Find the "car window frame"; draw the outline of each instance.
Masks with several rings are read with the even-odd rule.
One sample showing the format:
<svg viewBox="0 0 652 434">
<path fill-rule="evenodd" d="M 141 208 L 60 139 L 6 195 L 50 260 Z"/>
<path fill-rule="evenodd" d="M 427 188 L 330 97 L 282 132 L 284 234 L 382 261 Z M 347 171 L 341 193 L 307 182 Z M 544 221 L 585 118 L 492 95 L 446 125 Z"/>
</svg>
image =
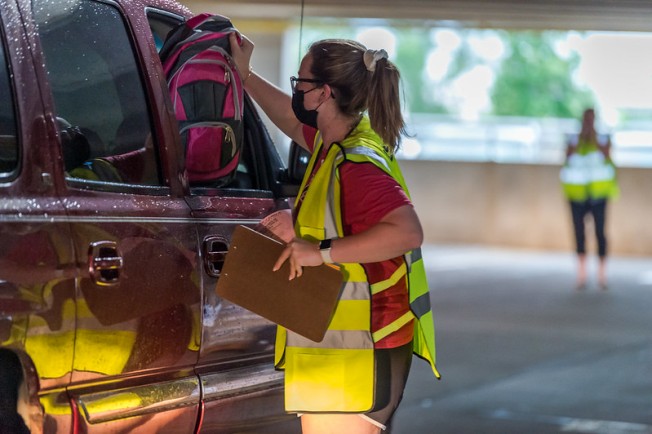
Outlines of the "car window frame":
<svg viewBox="0 0 652 434">
<path fill-rule="evenodd" d="M 0 49 L 3 51 L 0 54 L 3 58 L 6 69 L 7 78 L 8 92 L 11 102 L 11 109 L 13 116 L 12 120 L 14 125 L 16 158 L 14 166 L 11 170 L 0 172 L 0 183 L 9 182 L 13 181 L 19 176 L 23 155 L 22 143 L 20 131 L 21 129 L 21 123 L 20 112 L 18 104 L 18 97 L 15 85 L 15 80 L 11 79 L 15 76 L 12 63 L 12 56 L 8 55 L 10 53 L 9 40 L 6 33 L 5 26 L 5 17 L 0 12 Z"/>
<path fill-rule="evenodd" d="M 171 196 L 174 189 L 170 183 L 175 182 L 173 177 L 167 174 L 168 169 L 162 153 L 167 151 L 166 147 L 161 145 L 158 122 L 157 120 L 159 115 L 153 104 L 153 86 L 147 73 L 146 63 L 140 51 L 139 42 L 129 16 L 122 5 L 111 0 L 83 0 L 92 3 L 101 4 L 113 8 L 124 28 L 125 43 L 130 47 L 133 60 L 132 64 L 139 79 L 139 88 L 142 89 L 144 109 L 147 115 L 149 123 L 148 128 L 155 154 L 158 179 L 158 185 L 132 183 L 127 181 L 115 182 L 104 180 L 87 179 L 70 176 L 62 170 L 65 186 L 72 189 L 102 192 L 136 194 L 140 194 L 152 196 Z M 48 63 L 35 17 L 33 17 L 33 24 L 35 31 L 35 36 L 38 40 L 38 51 L 44 66 L 44 71 L 48 72 Z M 50 82 L 47 78 L 43 91 L 48 95 L 49 103 L 54 116 L 58 114 L 57 109 L 57 102 Z M 63 155 L 62 143 L 59 136 L 58 152 Z M 33 14 L 34 3 L 30 2 Z"/>
</svg>

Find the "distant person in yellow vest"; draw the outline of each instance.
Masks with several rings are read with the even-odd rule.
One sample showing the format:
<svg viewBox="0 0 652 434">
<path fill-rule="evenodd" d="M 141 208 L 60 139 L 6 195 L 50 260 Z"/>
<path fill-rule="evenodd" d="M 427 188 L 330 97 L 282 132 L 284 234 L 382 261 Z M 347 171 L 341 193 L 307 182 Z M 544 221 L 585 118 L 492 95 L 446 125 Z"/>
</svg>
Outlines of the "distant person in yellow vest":
<svg viewBox="0 0 652 434">
<path fill-rule="evenodd" d="M 291 77 L 292 95 L 288 95 L 251 70 L 250 65 L 253 43 L 244 37 L 240 40 L 234 35 L 231 40 L 232 53 L 248 93 L 284 133 L 312 154 L 293 211 L 295 235 L 274 266 L 277 271 L 286 260 L 291 265 L 289 279 L 301 278 L 303 267 L 337 262 L 342 272 L 342 293 L 325 337 L 322 342 L 313 342 L 279 326 L 276 345 L 276 367 L 285 370 L 285 410 L 300 415 L 303 434 L 375 434 L 387 429 L 403 394 L 413 353 L 429 362 L 435 376 L 439 376 L 435 366 L 434 327 L 425 270 L 419 248 L 423 240 L 422 230 L 394 155 L 404 129 L 399 98 L 399 72 L 384 50 L 370 50 L 355 41 L 329 40 L 314 42 L 301 62 L 297 77 Z"/>
<path fill-rule="evenodd" d="M 565 195 L 570 202 L 578 259 L 577 282 L 577 289 L 585 289 L 587 282 L 587 265 L 585 239 L 585 219 L 590 214 L 593 218 L 599 260 L 597 274 L 598 284 L 601 289 L 607 289 L 606 261 L 607 257 L 607 239 L 605 228 L 607 201 L 618 195 L 618 188 L 616 180 L 616 169 L 610 157 L 611 140 L 609 136 L 597 133 L 595 127 L 595 110 L 589 107 L 583 114 L 581 132 L 567 143 L 566 161 L 560 175 Z"/>
</svg>

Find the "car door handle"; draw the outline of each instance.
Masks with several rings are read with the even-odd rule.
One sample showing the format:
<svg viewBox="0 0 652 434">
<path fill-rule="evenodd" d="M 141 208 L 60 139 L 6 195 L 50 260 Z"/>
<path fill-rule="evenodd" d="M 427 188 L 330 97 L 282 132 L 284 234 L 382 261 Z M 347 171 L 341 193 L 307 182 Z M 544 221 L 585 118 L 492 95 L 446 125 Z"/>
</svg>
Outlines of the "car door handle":
<svg viewBox="0 0 652 434">
<path fill-rule="evenodd" d="M 203 259 L 204 267 L 207 274 L 212 277 L 219 277 L 228 251 L 228 244 L 224 238 L 217 236 L 210 236 L 204 239 L 202 247 Z"/>
<path fill-rule="evenodd" d="M 103 286 L 112 286 L 118 284 L 121 271 L 123 267 L 123 257 L 118 253 L 117 243 L 112 241 L 98 241 L 90 244 L 88 251 L 88 265 L 90 277 L 95 284 Z"/>
</svg>

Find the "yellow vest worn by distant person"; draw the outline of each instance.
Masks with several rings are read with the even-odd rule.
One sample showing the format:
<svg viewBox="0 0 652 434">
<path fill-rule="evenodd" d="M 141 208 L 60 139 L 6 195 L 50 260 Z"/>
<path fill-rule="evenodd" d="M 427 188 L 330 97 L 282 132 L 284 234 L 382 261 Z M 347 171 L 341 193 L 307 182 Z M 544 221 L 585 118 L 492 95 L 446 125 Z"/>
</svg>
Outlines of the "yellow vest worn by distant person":
<svg viewBox="0 0 652 434">
<path fill-rule="evenodd" d="M 285 369 L 285 410 L 292 412 L 366 412 L 373 408 L 375 372 L 374 344 L 411 321 L 415 324 L 413 352 L 428 361 L 436 377 L 441 378 L 435 366 L 435 347 L 433 315 L 430 306 L 429 293 L 421 251 L 417 249 L 404 255 L 405 264 L 386 280 L 369 286 L 363 266 L 358 263 L 340 263 L 343 279 L 342 293 L 326 335 L 322 342 L 314 342 L 279 326 L 277 334 L 275 363 L 278 368 Z M 323 145 L 320 136 L 316 138 L 314 152 L 308 166 L 298 197 L 305 193 L 295 224 L 295 230 L 301 238 L 314 242 L 325 239 L 344 237 L 340 205 L 340 186 L 338 168 L 345 161 L 372 163 L 390 175 L 408 192 L 396 160 L 387 154 L 381 140 L 370 127 L 369 120 L 365 117 L 348 137 L 341 143 L 334 143 L 330 148 L 324 161 L 315 174 L 306 191 L 306 185 Z M 401 278 L 407 278 L 411 311 L 375 333 L 371 333 L 371 296 L 392 286 Z"/>
<path fill-rule="evenodd" d="M 616 168 L 612 161 L 606 158 L 595 143 L 579 140 L 575 151 L 567 160 L 560 172 L 560 177 L 564 193 L 567 199 L 576 202 L 583 202 L 589 199 L 607 199 L 616 197 L 619 191 L 616 179 Z"/>
</svg>

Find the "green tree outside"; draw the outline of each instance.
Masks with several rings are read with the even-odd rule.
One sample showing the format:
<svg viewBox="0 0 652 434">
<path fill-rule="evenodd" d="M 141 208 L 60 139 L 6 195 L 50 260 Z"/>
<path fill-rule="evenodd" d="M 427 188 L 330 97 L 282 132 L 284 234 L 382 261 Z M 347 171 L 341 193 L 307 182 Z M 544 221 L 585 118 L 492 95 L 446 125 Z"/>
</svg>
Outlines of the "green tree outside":
<svg viewBox="0 0 652 434">
<path fill-rule="evenodd" d="M 593 93 L 576 85 L 572 77 L 580 62 L 578 54 L 573 52 L 566 58 L 559 56 L 553 47 L 566 36 L 564 32 L 549 32 L 493 30 L 505 46 L 505 55 L 498 63 L 490 65 L 496 74 L 490 97 L 493 105 L 487 115 L 508 116 L 576 118 L 585 107 L 594 105 Z M 456 107 L 448 106 L 444 98 L 439 98 L 458 76 L 485 61 L 475 54 L 468 43 L 470 37 L 483 31 L 474 29 L 460 29 L 454 30 L 460 37 L 462 42 L 454 55 L 445 77 L 437 83 L 428 80 L 425 74 L 427 55 L 434 46 L 429 34 L 432 27 L 400 22 L 395 25 L 386 22 L 381 24 L 396 36 L 396 54 L 393 60 L 401 70 L 403 91 L 405 96 L 406 112 L 417 113 L 456 114 Z M 304 26 L 300 50 L 303 54 L 308 43 L 319 39 L 337 37 L 354 39 L 358 30 L 370 27 L 369 22 L 344 21 L 329 19 L 310 19 Z"/>
<path fill-rule="evenodd" d="M 557 32 L 501 32 L 503 40 L 508 50 L 508 54 L 501 64 L 492 92 L 493 115 L 506 115 L 540 117 L 577 117 L 586 107 L 594 105 L 591 91 L 579 88 L 571 79 L 580 59 L 576 53 L 572 53 L 568 59 L 560 58 L 554 50 L 554 45 L 562 35 Z"/>
<path fill-rule="evenodd" d="M 435 113 L 448 113 L 448 109 L 442 102 L 430 97 L 430 94 L 424 84 L 424 73 L 426 65 L 426 54 L 431 47 L 430 39 L 424 36 L 428 30 L 420 27 L 401 27 L 393 30 L 397 37 L 397 48 L 396 57 L 394 60 L 401 73 L 403 91 L 404 91 L 407 102 L 407 107 L 409 112 L 418 113 L 424 112 Z"/>
</svg>

